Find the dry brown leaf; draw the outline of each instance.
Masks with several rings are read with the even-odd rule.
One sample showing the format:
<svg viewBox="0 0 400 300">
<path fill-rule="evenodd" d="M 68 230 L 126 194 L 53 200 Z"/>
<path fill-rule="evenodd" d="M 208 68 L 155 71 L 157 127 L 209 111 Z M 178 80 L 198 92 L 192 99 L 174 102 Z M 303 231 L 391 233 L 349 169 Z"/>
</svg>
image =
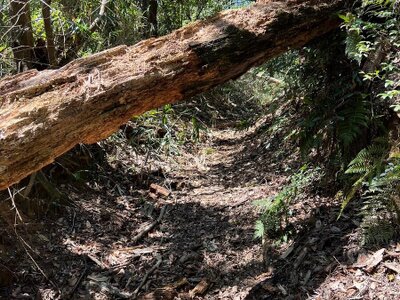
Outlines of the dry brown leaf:
<svg viewBox="0 0 400 300">
<path fill-rule="evenodd" d="M 192 289 L 189 293 L 191 297 L 193 297 L 197 295 L 203 295 L 205 293 L 209 286 L 209 284 L 206 280 L 202 279 L 196 286 L 196 287 Z"/>
<path fill-rule="evenodd" d="M 264 290 L 268 292 L 273 294 L 274 293 L 278 292 L 279 289 L 270 283 L 262 283 L 261 286 Z"/>
<path fill-rule="evenodd" d="M 167 189 L 156 184 L 152 183 L 150 186 L 150 192 L 164 197 L 168 197 L 170 195 L 170 191 Z"/>
<path fill-rule="evenodd" d="M 374 253 L 366 262 L 366 264 L 365 271 L 369 273 L 372 272 L 375 267 L 380 264 L 383 259 L 383 255 L 385 251 L 385 249 L 383 248 Z"/>
<path fill-rule="evenodd" d="M 174 288 L 168 287 L 166 287 L 164 288 L 157 289 L 153 292 L 149 293 L 145 295 L 138 299 L 145 300 L 172 300 L 177 298 L 178 294 Z"/>
<path fill-rule="evenodd" d="M 185 285 L 189 284 L 189 283 L 186 277 L 184 277 L 173 284 L 173 287 L 176 289 L 183 287 Z"/>
<path fill-rule="evenodd" d="M 391 270 L 399 274 L 400 274 L 400 266 L 398 264 L 389 262 L 385 262 L 387 263 L 384 263 L 384 265 L 386 268 Z"/>
</svg>

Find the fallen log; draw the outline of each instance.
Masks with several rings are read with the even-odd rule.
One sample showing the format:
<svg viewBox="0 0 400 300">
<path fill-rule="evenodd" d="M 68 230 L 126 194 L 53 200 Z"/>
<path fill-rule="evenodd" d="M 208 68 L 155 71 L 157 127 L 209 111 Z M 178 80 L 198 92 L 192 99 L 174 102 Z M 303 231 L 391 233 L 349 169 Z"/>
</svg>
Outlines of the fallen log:
<svg viewBox="0 0 400 300">
<path fill-rule="evenodd" d="M 345 0 L 291 0 L 287 1 L 271 0 L 264 4 L 256 4 L 248 8 L 225 11 L 208 20 L 197 22 L 163 37 L 146 40 L 130 47 L 121 46 L 84 58 L 76 60 L 57 70 L 37 71 L 33 70 L 2 79 L 0 83 L 0 190 L 4 189 L 45 166 L 79 143 L 93 143 L 109 136 L 132 117 L 154 108 L 190 97 L 241 75 L 251 68 L 292 48 L 297 48 L 337 27 L 339 23 L 336 13 L 345 6 Z"/>
</svg>

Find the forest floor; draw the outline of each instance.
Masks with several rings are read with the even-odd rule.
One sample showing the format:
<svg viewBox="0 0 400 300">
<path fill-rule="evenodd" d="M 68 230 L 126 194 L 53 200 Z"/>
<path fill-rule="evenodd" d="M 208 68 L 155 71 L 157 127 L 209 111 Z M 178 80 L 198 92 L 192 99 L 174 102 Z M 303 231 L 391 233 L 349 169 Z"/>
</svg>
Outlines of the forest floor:
<svg viewBox="0 0 400 300">
<path fill-rule="evenodd" d="M 268 126 L 268 119 L 246 131 L 238 131 L 233 128 L 210 129 L 208 137 L 189 152 L 163 159 L 153 154 L 138 156 L 133 154 L 129 145 L 107 149 L 107 141 L 98 146 L 108 158 L 97 164 L 95 175 L 91 174 L 83 183 L 67 180 L 59 185 L 59 190 L 67 196 L 72 204 L 49 209 L 35 216 L 30 215 L 30 207 L 20 207 L 21 222 L 16 215 L 16 209 L 10 210 L 10 199 L 2 200 L 1 249 L 1 299 L 135 299 L 205 299 L 400 299 L 400 244 L 393 243 L 381 249 L 363 249 L 360 245 L 359 217 L 351 206 L 337 222 L 340 203 L 317 189 L 301 196 L 293 203 L 290 221 L 293 226 L 292 237 L 278 243 L 267 267 L 263 261 L 263 248 L 260 240 L 254 239 L 254 226 L 259 214 L 253 202 L 276 194 L 288 180 L 289 175 L 300 167 L 294 152 L 285 148 L 280 137 L 261 138 L 262 127 Z M 65 158 L 52 166 L 69 172 L 65 166 L 69 159 Z M 85 153 L 94 153 L 90 146 Z M 75 157 L 75 164 L 84 164 Z"/>
</svg>

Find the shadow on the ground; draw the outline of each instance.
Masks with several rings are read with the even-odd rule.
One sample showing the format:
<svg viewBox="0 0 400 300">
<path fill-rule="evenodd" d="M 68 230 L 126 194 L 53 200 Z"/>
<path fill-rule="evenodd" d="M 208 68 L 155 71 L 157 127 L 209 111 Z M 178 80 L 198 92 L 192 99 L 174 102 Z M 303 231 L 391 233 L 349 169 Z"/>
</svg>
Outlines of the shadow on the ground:
<svg viewBox="0 0 400 300">
<path fill-rule="evenodd" d="M 146 190 L 138 191 L 150 182 L 164 183 L 165 177 L 161 171 L 136 174 L 125 165 L 111 165 L 105 160 L 96 170 L 99 174 L 87 176 L 87 183 L 77 185 L 66 182 L 60 188 L 75 203 L 76 207 L 67 207 L 51 219 L 32 222 L 39 225 L 33 229 L 28 223 L 29 235 L 19 231 L 22 237 L 29 237 L 28 243 L 33 249 L 23 247 L 7 254 L 8 261 L 0 262 L 13 273 L 12 285 L 2 289 L 2 297 L 9 298 L 18 297 L 52 299 L 49 295 L 61 291 L 61 299 L 93 299 L 95 293 L 118 299 L 131 293 L 139 286 L 145 275 L 157 261 L 157 255 L 161 255 L 162 263 L 149 277 L 142 290 L 150 292 L 186 278 L 189 282 L 178 291 L 184 293 L 194 288 L 204 278 L 210 285 L 203 299 L 228 299 L 236 294 L 241 295 L 239 299 L 303 299 L 314 292 L 337 265 L 353 263 L 359 250 L 348 246 L 356 227 L 353 222 L 354 216 L 346 216 L 336 223 L 336 218 L 339 211 L 338 205 L 318 195 L 308 195 L 310 199 L 302 199 L 293 211 L 294 243 L 290 246 L 294 249 L 284 258 L 278 258 L 287 249 L 283 243 L 274 255 L 269 268 L 263 266 L 261 242 L 253 239 L 253 229 L 256 213 L 250 202 L 234 208 L 224 205 L 205 205 L 190 199 L 193 188 L 187 185 L 184 191 L 174 191 L 175 198 L 185 195 L 182 200 L 169 204 L 169 210 L 162 223 L 136 244 L 130 241 L 145 225 L 157 218 L 163 199 L 150 199 Z M 211 166 L 204 176 L 204 187 L 215 185 L 211 176 L 219 175 L 225 189 L 240 187 L 255 179 L 254 184 L 269 185 L 272 180 L 263 179 L 281 177 L 283 182 L 286 174 L 297 167 L 297 162 L 286 155 L 286 160 L 273 149 L 279 150 L 279 139 L 270 141 L 270 148 L 263 147 L 257 133 L 250 133 L 242 139 L 215 140 L 215 147 L 228 146 L 235 149 L 227 159 L 228 163 L 219 163 Z M 35 262 L 28 258 L 26 251 L 31 255 Z M 6 234 L 13 235 L 9 229 Z"/>
<path fill-rule="evenodd" d="M 321 206 L 317 206 L 312 212 L 310 218 L 297 222 L 293 224 L 295 228 L 302 228 L 295 236 L 294 241 L 289 247 L 291 250 L 282 251 L 275 254 L 274 258 L 270 263 L 270 268 L 271 272 L 268 277 L 261 280 L 249 291 L 245 299 L 249 300 L 270 299 L 307 299 L 314 295 L 316 291 L 331 273 L 338 267 L 343 267 L 355 263 L 359 254 L 363 251 L 358 245 L 357 241 L 356 232 L 357 227 L 352 221 L 357 220 L 352 216 L 353 220 L 347 216 L 336 222 L 336 218 L 338 214 L 340 207 L 335 205 L 324 204 Z"/>
</svg>

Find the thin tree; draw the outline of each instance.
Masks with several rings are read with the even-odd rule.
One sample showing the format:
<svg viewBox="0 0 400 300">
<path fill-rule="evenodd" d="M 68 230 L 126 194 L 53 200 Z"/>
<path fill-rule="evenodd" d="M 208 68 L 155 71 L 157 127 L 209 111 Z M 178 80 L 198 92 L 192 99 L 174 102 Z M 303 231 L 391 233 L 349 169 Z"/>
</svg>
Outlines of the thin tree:
<svg viewBox="0 0 400 300">
<path fill-rule="evenodd" d="M 51 68 L 57 66 L 56 51 L 55 47 L 54 36 L 51 17 L 51 0 L 42 0 L 42 12 L 44 23 L 44 27 L 46 35 L 47 52 L 48 56 L 48 60 L 50 64 Z"/>
<path fill-rule="evenodd" d="M 142 8 L 142 13 L 144 17 L 144 28 L 143 37 L 146 38 L 150 37 L 154 37 L 158 35 L 158 22 L 157 18 L 158 8 L 158 4 L 157 0 L 143 0 L 142 3 L 141 10 Z"/>
<path fill-rule="evenodd" d="M 20 72 L 25 71 L 31 68 L 33 64 L 34 60 L 34 42 L 30 11 L 29 0 L 10 0 L 10 23 L 11 28 L 10 32 L 11 36 L 12 46 L 14 56 L 17 66 L 17 71 Z"/>
</svg>

